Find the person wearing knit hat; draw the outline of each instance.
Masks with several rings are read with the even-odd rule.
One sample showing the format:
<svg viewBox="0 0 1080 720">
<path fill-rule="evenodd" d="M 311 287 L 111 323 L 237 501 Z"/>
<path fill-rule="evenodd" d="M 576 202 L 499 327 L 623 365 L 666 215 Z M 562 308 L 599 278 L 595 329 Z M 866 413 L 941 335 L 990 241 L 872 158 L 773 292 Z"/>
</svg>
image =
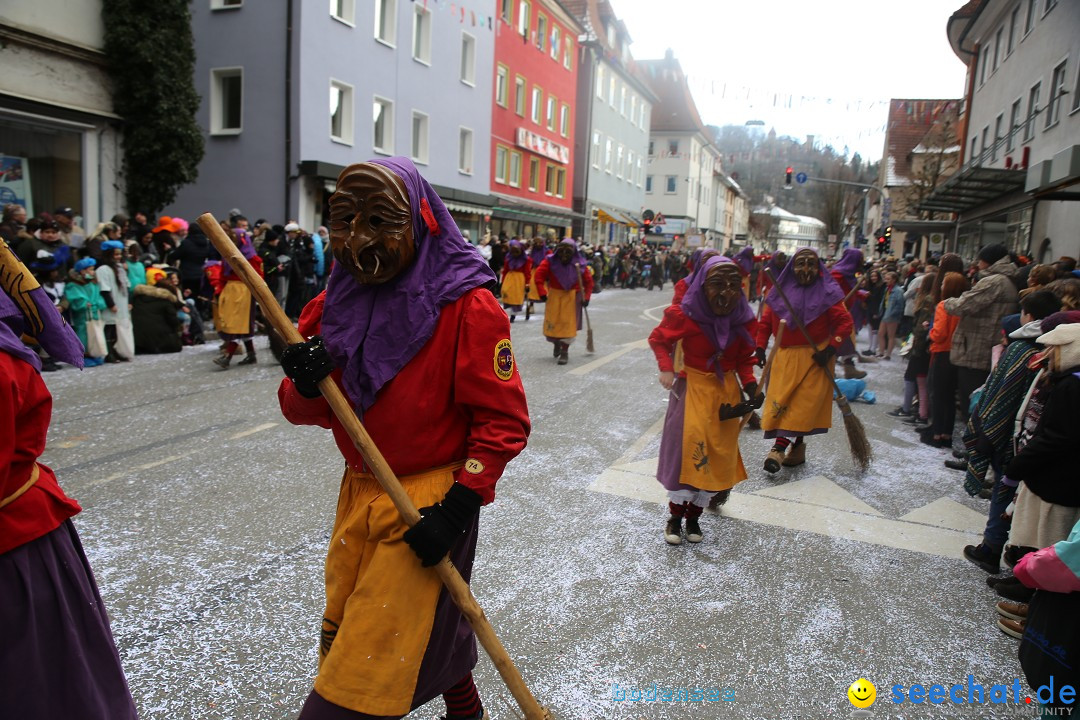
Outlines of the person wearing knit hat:
<svg viewBox="0 0 1080 720">
<path fill-rule="evenodd" d="M 107 308 L 103 315 L 105 326 L 105 334 L 109 351 L 106 357 L 106 362 L 113 363 L 130 361 L 135 355 L 134 338 L 130 314 L 129 283 L 127 269 L 124 259 L 124 247 L 121 241 L 107 240 L 100 245 L 101 253 L 96 273 L 98 285 Z"/>
<path fill-rule="evenodd" d="M 957 388 L 962 419 L 967 421 L 970 395 L 986 380 L 991 368 L 993 348 L 999 343 L 1003 318 L 1018 311 L 1018 290 L 1013 279 L 1018 270 L 1011 260 L 1004 245 L 989 245 L 980 251 L 977 264 L 980 278 L 973 287 L 958 297 L 946 300 L 943 305 L 946 313 L 960 318 L 952 338 L 949 359 L 957 372 Z"/>
<path fill-rule="evenodd" d="M 73 270 L 68 273 L 64 289 L 64 300 L 73 329 L 85 349 L 85 367 L 93 367 L 103 364 L 106 346 L 102 324 L 94 321 L 100 321 L 107 304 L 102 297 L 97 282 L 95 270 L 96 262 L 93 258 L 84 258 L 76 263 Z M 94 343 L 90 342 L 89 333 L 94 333 Z"/>
</svg>

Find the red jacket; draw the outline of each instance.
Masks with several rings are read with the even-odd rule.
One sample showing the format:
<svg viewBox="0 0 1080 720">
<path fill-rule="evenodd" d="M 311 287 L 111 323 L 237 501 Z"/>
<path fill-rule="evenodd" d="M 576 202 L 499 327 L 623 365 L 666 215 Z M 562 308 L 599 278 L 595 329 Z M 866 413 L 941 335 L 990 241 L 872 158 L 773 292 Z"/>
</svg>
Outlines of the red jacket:
<svg viewBox="0 0 1080 720">
<path fill-rule="evenodd" d="M 677 341 L 682 340 L 684 364 L 702 372 L 714 372 L 715 368 L 708 365 L 716 351 L 711 342 L 696 323 L 685 315 L 679 305 L 671 305 L 665 311 L 662 321 L 651 333 L 648 340 L 656 358 L 660 372 L 673 372 L 673 356 Z M 732 339 L 720 358 L 720 365 L 723 372 L 735 371 L 743 385 L 756 381 L 753 370 L 755 365 L 754 347 L 738 334 L 733 334 Z M 751 319 L 745 326 L 750 338 L 754 338 L 758 321 Z"/>
<path fill-rule="evenodd" d="M 542 296 L 547 295 L 546 285 L 549 281 L 553 288 L 561 290 L 574 290 L 579 288 L 579 283 L 575 282 L 570 288 L 563 288 L 556 278 L 550 273 L 550 263 L 551 257 L 547 257 L 539 266 L 534 276 L 534 282 L 538 293 Z M 584 284 L 584 300 L 590 300 L 594 284 L 592 274 L 588 269 L 582 270 L 582 281 Z"/>
<path fill-rule="evenodd" d="M 530 429 L 525 393 L 511 353 L 506 363 L 510 335 L 508 318 L 488 289 L 478 287 L 442 309 L 433 336 L 394 378 L 379 390 L 375 403 L 363 414 L 362 423 L 394 472 L 402 476 L 470 459 L 479 461 L 469 464 L 480 472 L 457 471 L 454 479 L 480 494 L 485 504 L 493 501 L 495 485 L 508 462 L 524 449 Z M 358 470 L 366 470 L 363 460 L 323 397 L 308 399 L 297 392 L 291 380 L 285 377 L 278 390 L 279 401 L 285 418 L 293 424 L 332 428 L 338 448 L 350 466 Z M 300 318 L 299 331 L 307 338 L 319 333 L 325 292 L 309 303 Z M 341 370 L 336 370 L 333 376 L 340 386 Z"/>
<path fill-rule="evenodd" d="M 841 299 L 805 328 L 818 348 L 822 348 L 826 342 L 839 350 L 840 345 L 851 336 L 854 325 L 852 317 Z M 769 305 L 765 305 L 757 331 L 757 346 L 763 348 L 767 347 L 770 336 L 774 336 L 779 326 L 779 318 Z M 789 324 L 785 329 L 781 344 L 785 348 L 789 347 L 808 346 L 807 341 L 798 326 Z"/>
<path fill-rule="evenodd" d="M 26 484 L 36 466 L 39 472 L 37 482 L 11 503 L 0 509 L 0 555 L 55 530 L 63 522 L 81 511 L 81 507 L 61 490 L 52 469 L 35 461 L 44 452 L 51 413 L 51 395 L 37 370 L 27 362 L 0 351 L 0 500 L 10 497 Z"/>
<path fill-rule="evenodd" d="M 504 262 L 501 274 L 502 279 L 505 280 L 507 273 L 514 272 L 519 272 L 525 274 L 526 285 L 529 282 L 532 270 L 532 261 L 527 255 L 524 264 L 519 268 L 515 270 L 510 268 L 509 262 L 510 258 L 509 253 L 504 261 Z"/>
</svg>

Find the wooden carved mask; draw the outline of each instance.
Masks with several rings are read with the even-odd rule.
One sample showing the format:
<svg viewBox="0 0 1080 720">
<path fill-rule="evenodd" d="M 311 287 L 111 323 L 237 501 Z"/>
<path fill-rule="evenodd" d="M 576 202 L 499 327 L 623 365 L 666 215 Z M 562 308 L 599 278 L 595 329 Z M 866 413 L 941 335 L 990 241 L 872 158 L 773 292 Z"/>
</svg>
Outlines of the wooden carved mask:
<svg viewBox="0 0 1080 720">
<path fill-rule="evenodd" d="M 415 253 L 410 199 L 404 181 L 387 167 L 373 163 L 359 163 L 347 167 L 339 177 L 336 191 L 330 198 L 330 243 L 335 260 L 351 273 L 360 284 L 376 285 L 389 281 L 412 263 Z"/>
</svg>

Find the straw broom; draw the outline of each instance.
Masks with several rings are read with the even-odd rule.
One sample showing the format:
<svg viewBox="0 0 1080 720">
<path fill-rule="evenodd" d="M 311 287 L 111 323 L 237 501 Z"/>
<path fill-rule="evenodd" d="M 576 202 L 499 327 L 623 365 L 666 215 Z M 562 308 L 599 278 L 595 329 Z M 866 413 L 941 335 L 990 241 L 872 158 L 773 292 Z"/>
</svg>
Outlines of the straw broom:
<svg viewBox="0 0 1080 720">
<path fill-rule="evenodd" d="M 593 339 L 593 334 L 589 317 L 588 311 L 586 307 L 582 307 L 585 319 L 587 331 L 586 340 L 586 351 L 593 354 L 595 350 Z M 584 288 L 581 267 L 576 265 L 580 291 L 582 296 L 582 301 L 584 301 Z"/>
<path fill-rule="evenodd" d="M 528 688 L 471 591 L 448 557 L 444 556 L 440 562 L 433 567 L 451 597 L 471 626 L 527 720 L 551 720 L 551 714 L 539 704 Z M 411 528 L 421 519 L 420 514 L 356 415 L 351 405 L 333 379 L 327 377 L 318 383 L 320 390 L 374 475 L 393 502 L 405 523 Z M 285 314 L 265 283 L 226 235 L 213 215 L 205 213 L 196 220 L 221 255 L 248 287 L 261 308 L 265 317 L 289 344 L 304 342 L 303 338 Z"/>
<path fill-rule="evenodd" d="M 828 367 L 821 367 L 834 387 L 834 398 L 841 411 L 853 460 L 863 473 L 868 469 L 872 460 L 872 449 L 868 440 L 864 426 L 852 410 L 846 398 L 840 390 L 833 374 Z M 818 349 L 808 332 L 800 317 L 795 313 L 783 290 L 778 284 L 771 271 L 766 270 L 773 282 L 774 287 L 809 345 L 817 351 Z"/>
</svg>

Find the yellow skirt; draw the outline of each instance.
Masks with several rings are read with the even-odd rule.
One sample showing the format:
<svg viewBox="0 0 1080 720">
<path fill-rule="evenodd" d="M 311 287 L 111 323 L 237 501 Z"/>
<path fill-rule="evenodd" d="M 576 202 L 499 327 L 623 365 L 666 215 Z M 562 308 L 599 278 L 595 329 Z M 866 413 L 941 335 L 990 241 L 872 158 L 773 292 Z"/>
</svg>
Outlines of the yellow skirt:
<svg viewBox="0 0 1080 720">
<path fill-rule="evenodd" d="M 535 279 L 536 267 L 534 267 L 531 272 L 530 279 L 529 277 L 527 300 L 536 302 L 540 300 L 540 296 L 536 286 Z"/>
<path fill-rule="evenodd" d="M 662 462 L 658 473 L 668 476 L 658 478 L 667 489 L 674 490 L 687 486 L 706 491 L 725 491 L 747 478 L 738 443 L 740 424 L 739 419 L 719 420 L 719 407 L 725 403 L 733 405 L 741 401 L 740 385 L 734 372 L 726 372 L 723 381 L 713 373 L 705 373 L 690 367 L 685 367 L 686 382 L 681 405 L 682 432 L 668 437 L 668 426 L 662 439 L 661 458 L 678 451 L 678 474 L 669 471 L 674 468 L 675 462 Z"/>
<path fill-rule="evenodd" d="M 449 688 L 459 677 L 424 692 L 430 678 L 419 677 L 433 628 L 442 585 L 433 569 L 425 568 L 402 537 L 407 528 L 390 499 L 371 475 L 347 469 L 341 485 L 335 522 L 326 561 L 326 605 L 322 630 L 319 671 L 313 687 L 325 699 L 342 707 L 376 716 L 401 716 L 413 709 L 418 691 L 425 694 L 420 703 Z M 429 506 L 441 501 L 452 484 L 458 464 L 400 478 L 402 485 L 417 507 Z M 467 578 L 472 559 L 472 546 L 468 547 L 467 567 L 458 567 Z"/>
<path fill-rule="evenodd" d="M 816 434 L 826 432 L 832 424 L 833 386 L 825 371 L 815 363 L 812 357 L 814 350 L 811 346 L 798 346 L 789 348 L 779 347 L 774 359 L 762 412 L 762 427 L 767 438 L 790 435 L 796 436 Z M 829 364 L 830 373 L 834 370 L 835 358 Z"/>
<path fill-rule="evenodd" d="M 252 320 L 252 295 L 242 281 L 229 281 L 225 286 L 218 298 L 216 331 L 235 335 L 249 335 L 253 333 Z"/>
<path fill-rule="evenodd" d="M 580 327 L 580 310 L 577 303 L 578 291 L 559 290 L 549 286 L 545 309 L 544 327 L 543 332 L 546 337 L 565 340 L 575 338 Z"/>
<path fill-rule="evenodd" d="M 525 288 L 526 284 L 525 273 L 521 271 L 511 271 L 506 273 L 501 286 L 501 297 L 502 303 L 506 306 L 519 308 L 524 304 L 525 298 Z"/>
</svg>

